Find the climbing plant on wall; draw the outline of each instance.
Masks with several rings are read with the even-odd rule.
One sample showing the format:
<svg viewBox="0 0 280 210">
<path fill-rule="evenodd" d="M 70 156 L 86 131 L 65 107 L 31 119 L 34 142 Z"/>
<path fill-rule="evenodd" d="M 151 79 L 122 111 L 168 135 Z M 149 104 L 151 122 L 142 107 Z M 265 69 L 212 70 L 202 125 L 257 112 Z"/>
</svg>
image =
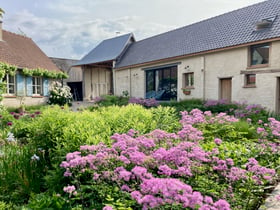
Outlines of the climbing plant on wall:
<svg viewBox="0 0 280 210">
<path fill-rule="evenodd" d="M 0 101 L 2 101 L 3 97 L 2 95 L 5 91 L 6 85 L 5 81 L 2 80 L 4 79 L 5 75 L 9 74 L 10 75 L 15 75 L 17 68 L 16 66 L 10 65 L 6 63 L 0 62 Z"/>
<path fill-rule="evenodd" d="M 53 71 L 49 71 L 45 69 L 40 68 L 32 69 L 24 68 L 22 71 L 22 75 L 26 76 L 27 77 L 34 76 L 38 76 L 51 79 L 64 79 L 68 78 L 68 75 L 66 73 L 62 72 Z M 0 102 L 3 98 L 2 95 L 5 91 L 6 85 L 5 81 L 3 81 L 5 75 L 15 75 L 18 68 L 16 66 L 12 65 L 2 62 L 0 62 Z"/>
<path fill-rule="evenodd" d="M 63 72 L 49 71 L 45 69 L 40 68 L 32 69 L 24 68 L 22 72 L 24 76 L 39 76 L 52 79 L 64 79 L 68 78 L 68 75 Z"/>
</svg>

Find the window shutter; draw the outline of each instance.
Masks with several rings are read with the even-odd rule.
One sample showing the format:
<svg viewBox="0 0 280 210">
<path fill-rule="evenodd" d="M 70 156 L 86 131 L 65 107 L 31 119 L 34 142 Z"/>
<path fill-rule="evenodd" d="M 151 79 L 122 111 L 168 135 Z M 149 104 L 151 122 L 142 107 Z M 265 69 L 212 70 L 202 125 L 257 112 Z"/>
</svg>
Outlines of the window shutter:
<svg viewBox="0 0 280 210">
<path fill-rule="evenodd" d="M 43 96 L 47 96 L 49 95 L 48 91 L 49 93 L 49 82 L 47 78 L 43 78 Z"/>
<path fill-rule="evenodd" d="M 17 91 L 17 96 L 25 96 L 25 87 L 24 80 L 24 76 L 18 73 L 16 75 L 16 89 L 17 87 L 16 91 L 17 89 L 16 93 Z"/>
<path fill-rule="evenodd" d="M 27 92 L 27 96 L 32 96 L 33 91 L 32 84 L 32 77 L 27 77 L 26 80 Z"/>
</svg>

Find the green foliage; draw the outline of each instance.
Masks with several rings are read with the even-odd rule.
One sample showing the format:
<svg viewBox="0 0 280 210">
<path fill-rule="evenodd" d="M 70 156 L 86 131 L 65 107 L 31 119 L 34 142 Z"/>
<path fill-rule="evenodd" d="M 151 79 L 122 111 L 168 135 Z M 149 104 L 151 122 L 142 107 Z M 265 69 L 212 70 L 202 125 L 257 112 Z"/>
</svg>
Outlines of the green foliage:
<svg viewBox="0 0 280 210">
<path fill-rule="evenodd" d="M 96 100 L 96 104 L 100 107 L 109 106 L 115 106 L 113 105 L 120 106 L 127 105 L 128 103 L 129 97 L 125 96 L 106 95 L 104 95 L 100 97 L 93 100 Z M 91 110 L 93 109 L 97 107 L 92 107 L 90 108 Z"/>
<path fill-rule="evenodd" d="M 71 209 L 67 203 L 67 202 L 60 194 L 56 194 L 54 193 L 51 195 L 50 195 L 46 193 L 41 193 L 39 194 L 32 194 L 30 199 L 28 203 L 25 207 L 25 209 L 32 210 L 40 210 L 44 209 L 53 210 L 58 210 L 62 209 L 63 210 L 67 209 Z"/>
<path fill-rule="evenodd" d="M 68 77 L 68 75 L 67 74 L 63 72 L 51 71 L 44 69 L 40 68 L 32 69 L 24 68 L 23 71 L 22 70 L 24 76 L 37 76 L 53 79 L 67 79 Z"/>
<path fill-rule="evenodd" d="M 14 209 L 12 204 L 3 202 L 4 201 L 0 201 L 0 210 L 13 210 Z"/>
<path fill-rule="evenodd" d="M 46 167 L 44 160 L 44 150 L 39 150 L 29 145 L 25 146 L 21 146 L 14 142 L 5 144 L 5 145 L 1 147 L 0 166 L 0 200 L 7 202 L 21 203 L 27 201 L 31 192 L 39 193 L 42 189 L 42 184 L 43 175 L 41 172 L 45 171 Z"/>
<path fill-rule="evenodd" d="M 180 113 L 182 111 L 190 111 L 195 108 L 201 109 L 202 111 L 203 107 L 203 101 L 200 99 L 192 99 L 188 100 L 184 100 L 177 102 L 178 101 L 162 102 L 160 104 L 165 107 L 172 107 L 176 109 L 177 113 Z"/>
</svg>

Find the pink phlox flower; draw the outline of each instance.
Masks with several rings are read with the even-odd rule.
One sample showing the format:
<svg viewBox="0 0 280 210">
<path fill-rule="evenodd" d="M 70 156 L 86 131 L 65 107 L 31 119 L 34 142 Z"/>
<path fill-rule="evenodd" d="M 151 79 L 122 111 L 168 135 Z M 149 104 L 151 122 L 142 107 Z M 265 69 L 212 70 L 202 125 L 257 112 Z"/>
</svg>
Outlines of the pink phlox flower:
<svg viewBox="0 0 280 210">
<path fill-rule="evenodd" d="M 93 180 L 95 180 L 95 181 L 99 179 L 100 175 L 101 174 L 95 173 L 93 175 Z"/>
<path fill-rule="evenodd" d="M 82 152 L 76 151 L 72 153 L 68 153 L 66 156 L 66 160 L 69 161 L 76 158 L 76 157 L 80 157 L 81 153 Z"/>
<path fill-rule="evenodd" d="M 80 146 L 80 151 L 90 151 L 91 152 L 96 151 L 96 146 L 94 145 L 84 145 Z"/>
<path fill-rule="evenodd" d="M 139 136 L 141 137 L 137 137 L 136 139 L 139 149 L 144 152 L 149 149 L 153 149 L 156 145 L 154 141 L 155 140 L 151 138 L 147 138 L 144 136 Z"/>
<path fill-rule="evenodd" d="M 238 181 L 242 179 L 247 179 L 246 170 L 236 167 L 232 167 L 226 176 L 229 179 L 234 182 L 234 181 Z"/>
<path fill-rule="evenodd" d="M 212 112 L 210 111 L 206 111 L 205 110 L 204 115 L 209 117 L 212 116 Z"/>
<path fill-rule="evenodd" d="M 231 210 L 230 205 L 227 201 L 221 199 L 219 200 L 218 201 L 214 203 L 214 207 L 218 208 L 216 209 L 219 210 Z"/>
<path fill-rule="evenodd" d="M 72 194 L 76 189 L 74 185 L 69 186 L 65 187 L 64 186 L 63 191 L 67 193 Z"/>
<path fill-rule="evenodd" d="M 218 145 L 222 144 L 222 140 L 218 138 L 215 138 L 214 141 L 214 143 Z"/>
<path fill-rule="evenodd" d="M 130 192 L 133 190 L 127 185 L 122 185 L 121 188 L 122 191 Z"/>
<path fill-rule="evenodd" d="M 127 136 L 128 135 L 132 137 L 136 137 L 135 136 L 139 135 L 139 131 L 133 130 L 135 129 L 131 129 L 127 132 Z"/>
<path fill-rule="evenodd" d="M 183 140 L 188 140 L 197 141 L 205 139 L 203 137 L 203 133 L 199 130 L 196 128 L 195 128 L 190 124 L 185 124 L 187 125 L 183 125 L 182 131 L 181 129 L 178 133 L 178 136 Z"/>
<path fill-rule="evenodd" d="M 165 165 L 160 165 L 162 166 L 159 166 L 158 174 L 162 174 L 167 176 L 171 176 L 172 174 L 173 168 L 172 170 L 169 166 Z"/>
<path fill-rule="evenodd" d="M 131 162 L 130 161 L 126 156 L 122 155 L 120 157 L 119 155 L 119 160 L 126 164 L 130 164 Z"/>
<path fill-rule="evenodd" d="M 141 191 L 134 191 L 130 193 L 131 197 L 137 201 L 139 203 L 141 198 L 142 198 L 143 195 L 139 192 Z"/>
<path fill-rule="evenodd" d="M 189 207 L 194 208 L 198 205 L 199 206 L 201 206 L 203 203 L 203 197 L 200 192 L 192 192 L 194 193 L 188 196 L 189 200 Z"/>
<path fill-rule="evenodd" d="M 114 171 L 114 173 L 118 174 L 118 178 L 121 180 L 124 179 L 122 180 L 128 181 L 130 180 L 132 173 L 126 170 L 125 168 L 121 167 L 117 167 Z"/>
<path fill-rule="evenodd" d="M 69 168 L 68 167 L 64 173 L 64 176 L 67 177 L 71 177 L 72 175 L 72 174 Z"/>
<path fill-rule="evenodd" d="M 136 177 L 140 179 L 144 179 L 147 173 L 147 169 L 143 167 L 139 166 L 135 166 L 131 171 Z"/>
<path fill-rule="evenodd" d="M 159 129 L 155 129 L 157 130 L 154 130 L 147 135 L 148 136 L 156 140 L 154 141 L 157 143 L 158 143 L 162 141 L 163 140 L 172 139 L 170 140 L 174 139 L 178 139 L 179 137 L 174 133 L 169 133 L 165 131 Z"/>
<path fill-rule="evenodd" d="M 113 210 L 113 207 L 108 205 L 105 206 L 105 208 L 104 206 L 102 210 Z"/>
<path fill-rule="evenodd" d="M 226 171 L 228 168 L 227 164 L 225 160 L 218 160 L 217 163 L 217 165 L 212 167 L 214 168 L 212 169 L 219 171 Z"/>
</svg>

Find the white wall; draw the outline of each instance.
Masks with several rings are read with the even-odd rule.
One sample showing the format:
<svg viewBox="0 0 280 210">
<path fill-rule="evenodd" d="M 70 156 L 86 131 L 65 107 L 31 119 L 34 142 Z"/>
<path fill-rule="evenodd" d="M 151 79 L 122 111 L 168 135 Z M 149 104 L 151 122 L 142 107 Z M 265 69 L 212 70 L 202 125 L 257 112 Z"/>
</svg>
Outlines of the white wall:
<svg viewBox="0 0 280 210">
<path fill-rule="evenodd" d="M 169 62 L 164 62 L 152 65 L 147 65 L 135 68 L 120 70 L 115 70 L 115 95 L 122 95 L 122 91 L 128 90 L 132 97 L 145 97 L 145 72 L 142 68 L 155 67 L 176 62 L 182 62 L 178 66 L 178 100 L 190 99 L 191 98 L 211 99 L 218 100 L 220 91 L 220 79 L 225 78 L 232 78 L 232 101 L 245 102 L 252 104 L 260 104 L 266 107 L 270 110 L 276 110 L 277 83 L 277 77 L 280 77 L 280 50 L 280 43 L 279 41 L 273 42 L 270 51 L 270 62 L 268 66 L 261 68 L 248 68 L 249 52 L 248 53 L 249 47 L 243 47 L 200 55 L 178 60 L 173 60 Z M 188 72 L 194 72 L 194 88 L 191 92 L 191 95 L 184 95 L 182 92 L 183 82 L 182 75 Z M 245 83 L 245 74 L 241 72 L 247 72 L 256 73 L 256 88 L 248 88 L 244 87 Z"/>
</svg>

